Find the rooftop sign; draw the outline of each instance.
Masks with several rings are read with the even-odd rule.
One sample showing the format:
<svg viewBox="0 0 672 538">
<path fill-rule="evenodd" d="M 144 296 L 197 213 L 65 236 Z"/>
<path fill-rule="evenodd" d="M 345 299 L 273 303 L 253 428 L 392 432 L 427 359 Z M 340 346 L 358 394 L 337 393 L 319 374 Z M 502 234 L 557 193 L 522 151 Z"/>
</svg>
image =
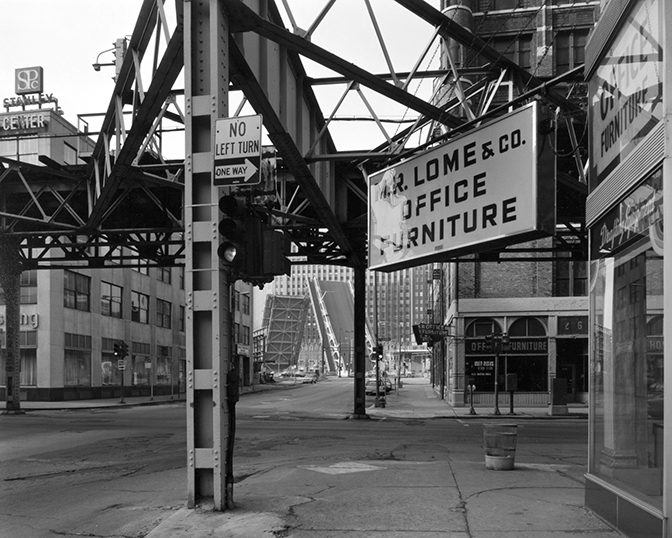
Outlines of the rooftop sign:
<svg viewBox="0 0 672 538">
<path fill-rule="evenodd" d="M 444 261 L 457 256 L 520 242 L 553 232 L 555 197 L 553 159 L 550 143 L 538 144 L 538 104 L 534 102 L 467 134 L 369 177 L 369 268 L 389 271 L 435 261 Z M 539 174 L 541 164 L 550 168 L 543 174 Z"/>
<path fill-rule="evenodd" d="M 55 112 L 63 114 L 58 104 L 58 99 L 52 94 L 43 94 L 44 84 L 43 68 L 39 66 L 31 67 L 21 68 L 15 69 L 15 89 L 16 97 L 3 98 L 3 106 L 8 113 L 11 108 L 20 108 L 25 111 L 27 106 L 36 106 L 41 109 L 46 104 L 53 104 Z"/>
<path fill-rule="evenodd" d="M 19 68 L 15 70 L 15 94 L 20 95 L 39 93 L 43 92 L 44 79 L 43 74 L 43 68 L 39 66 L 34 67 Z"/>
</svg>

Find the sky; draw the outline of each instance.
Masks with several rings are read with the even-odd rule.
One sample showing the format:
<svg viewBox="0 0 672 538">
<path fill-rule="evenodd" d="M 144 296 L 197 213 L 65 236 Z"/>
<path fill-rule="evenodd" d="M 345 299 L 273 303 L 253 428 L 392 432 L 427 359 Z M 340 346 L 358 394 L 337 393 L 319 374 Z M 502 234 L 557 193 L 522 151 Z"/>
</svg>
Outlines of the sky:
<svg viewBox="0 0 672 538">
<path fill-rule="evenodd" d="M 107 108 L 114 86 L 114 67 L 104 67 L 97 73 L 92 66 L 99 53 L 112 47 L 116 39 L 132 33 L 141 5 L 140 0 L 2 0 L 3 29 L 0 33 L 0 50 L 2 54 L 0 65 L 0 99 L 15 97 L 14 81 L 15 69 L 42 65 L 44 72 L 44 92 L 57 98 L 67 120 L 77 125 L 77 114 L 104 112 Z M 100 63 L 114 61 L 111 52 L 100 56 Z"/>
<path fill-rule="evenodd" d="M 77 126 L 77 114 L 102 113 L 106 111 L 114 86 L 114 67 L 104 67 L 98 72 L 92 68 L 93 62 L 108 63 L 113 61 L 113 53 L 105 51 L 113 47 L 116 39 L 131 35 L 139 14 L 142 0 L 2 0 L 3 28 L 0 34 L 0 49 L 3 53 L 0 65 L 0 99 L 14 97 L 14 71 L 18 68 L 40 66 L 44 69 L 44 93 L 53 95 L 57 99 L 66 119 Z M 375 73 L 385 71 L 386 65 L 363 0 L 337 0 L 314 35 L 314 42 Z M 395 70 L 409 70 L 428 41 L 432 29 L 424 23 L 420 23 L 392 0 L 370 0 L 376 15 L 380 20 L 380 28 L 387 41 Z M 327 0 L 288 0 L 298 26 L 307 30 Z M 328 116 L 344 89 L 332 88 L 320 90 L 324 95 L 323 113 Z M 348 98 L 340 113 L 353 116 L 366 113 L 365 105 L 354 95 Z M 327 74 L 325 70 L 307 62 L 309 74 Z M 388 114 L 395 117 L 403 117 L 404 111 L 390 106 Z M 341 129 L 347 141 L 350 126 L 344 125 Z M 435 8 L 440 0 L 428 0 Z M 376 95 L 366 95 L 376 103 Z M 425 81 L 425 90 L 432 83 Z M 282 10 L 282 0 L 276 0 Z M 370 124 L 367 129 L 378 129 Z"/>
</svg>

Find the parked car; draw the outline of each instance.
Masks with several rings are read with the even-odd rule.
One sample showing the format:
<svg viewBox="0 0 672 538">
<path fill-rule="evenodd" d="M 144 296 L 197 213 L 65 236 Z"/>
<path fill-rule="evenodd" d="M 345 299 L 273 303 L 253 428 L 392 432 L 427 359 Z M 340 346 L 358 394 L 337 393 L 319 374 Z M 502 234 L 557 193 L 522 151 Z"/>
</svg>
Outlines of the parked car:
<svg viewBox="0 0 672 538">
<path fill-rule="evenodd" d="M 312 384 L 316 383 L 318 379 L 317 375 L 314 373 L 308 373 L 304 375 L 302 379 L 302 383 L 307 384 L 309 383 Z"/>
<path fill-rule="evenodd" d="M 365 384 L 365 395 L 376 395 L 376 377 L 367 377 Z M 384 395 L 392 391 L 392 385 L 390 381 L 387 377 L 383 378 L 381 376 L 378 392 Z"/>
</svg>

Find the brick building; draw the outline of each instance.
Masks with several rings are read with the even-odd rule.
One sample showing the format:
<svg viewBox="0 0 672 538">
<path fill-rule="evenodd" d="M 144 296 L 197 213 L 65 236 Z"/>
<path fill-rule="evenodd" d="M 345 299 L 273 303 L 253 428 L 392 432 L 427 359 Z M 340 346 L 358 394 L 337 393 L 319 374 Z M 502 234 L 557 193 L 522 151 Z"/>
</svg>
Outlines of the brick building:
<svg viewBox="0 0 672 538">
<path fill-rule="evenodd" d="M 509 393 L 505 391 L 507 374 L 516 374 L 515 406 L 549 406 L 549 392 L 566 388 L 567 402 L 585 403 L 588 399 L 588 333 L 587 262 L 572 257 L 534 260 L 536 253 L 526 254 L 530 261 L 509 261 L 495 253 L 482 253 L 459 263 L 435 264 L 442 277 L 434 285 L 437 289 L 433 312 L 449 326 L 456 337 L 439 342 L 433 349 L 433 382 L 437 391 L 454 406 L 469 405 L 469 385 L 475 386 L 474 403 L 476 407 L 494 407 L 496 392 L 498 405 L 509 405 Z M 444 0 L 442 9 L 502 54 L 541 79 L 550 79 L 582 64 L 585 44 L 596 19 L 599 2 L 580 2 L 529 0 L 480 0 L 466 1 Z M 446 42 L 443 60 L 448 67 L 448 54 L 465 75 L 466 84 L 477 79 L 486 62 L 470 49 Z M 509 350 L 501 352 L 496 365 L 494 353 L 485 347 L 485 337 L 493 333 L 506 333 L 510 341 Z M 567 83 L 555 87 L 585 109 L 586 84 Z M 575 181 L 580 175 L 562 152 L 555 150 L 556 174 Z M 526 88 L 507 82 L 498 91 L 496 99 L 505 103 L 524 92 Z M 555 239 L 549 238 L 521 245 L 521 249 L 552 250 Z"/>
</svg>

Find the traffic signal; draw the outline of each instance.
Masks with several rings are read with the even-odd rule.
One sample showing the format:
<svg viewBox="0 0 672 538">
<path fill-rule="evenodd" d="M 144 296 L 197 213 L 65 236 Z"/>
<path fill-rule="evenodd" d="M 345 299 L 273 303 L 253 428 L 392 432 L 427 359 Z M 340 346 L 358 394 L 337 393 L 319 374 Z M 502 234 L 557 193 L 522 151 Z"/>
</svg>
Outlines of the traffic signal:
<svg viewBox="0 0 672 538">
<path fill-rule="evenodd" d="M 263 271 L 265 275 L 270 275 L 274 276 L 287 275 L 291 274 L 291 263 L 286 256 L 290 253 L 290 241 L 286 234 L 276 230 L 269 229 L 264 226 L 263 235 Z"/>
<path fill-rule="evenodd" d="M 247 212 L 245 198 L 232 195 L 223 195 L 219 201 L 219 209 L 224 215 L 219 224 L 219 231 L 221 235 L 221 241 L 217 251 L 219 257 L 224 265 L 236 269 L 244 274 L 247 268 L 246 263 L 246 216 Z"/>
<path fill-rule="evenodd" d="M 383 358 L 383 348 L 382 344 L 378 344 L 375 349 L 378 360 L 382 360 Z"/>
<path fill-rule="evenodd" d="M 491 333 L 490 335 L 486 335 L 485 340 L 485 351 L 488 352 L 493 352 L 494 350 L 494 337 Z"/>
<path fill-rule="evenodd" d="M 288 235 L 270 228 L 263 213 L 254 211 L 254 207 L 241 196 L 226 194 L 219 199 L 219 209 L 224 215 L 219 224 L 221 240 L 218 250 L 218 255 L 224 265 L 232 269 L 233 277 L 263 288 L 263 284 L 272 282 L 274 277 L 291 273 L 291 263 L 286 256 L 290 253 L 290 243 Z"/>
<path fill-rule="evenodd" d="M 412 325 L 412 328 L 413 332 L 416 342 L 417 345 L 421 345 L 424 342 L 422 334 L 421 334 L 419 325 Z"/>
<path fill-rule="evenodd" d="M 114 352 L 115 357 L 122 359 L 128 355 L 128 344 L 124 341 L 114 341 Z"/>
<path fill-rule="evenodd" d="M 501 343 L 501 351 L 504 352 L 508 352 L 509 350 L 509 337 L 507 333 L 502 334 Z"/>
</svg>

